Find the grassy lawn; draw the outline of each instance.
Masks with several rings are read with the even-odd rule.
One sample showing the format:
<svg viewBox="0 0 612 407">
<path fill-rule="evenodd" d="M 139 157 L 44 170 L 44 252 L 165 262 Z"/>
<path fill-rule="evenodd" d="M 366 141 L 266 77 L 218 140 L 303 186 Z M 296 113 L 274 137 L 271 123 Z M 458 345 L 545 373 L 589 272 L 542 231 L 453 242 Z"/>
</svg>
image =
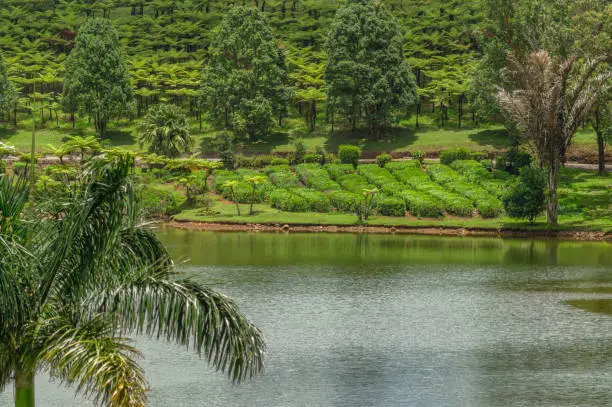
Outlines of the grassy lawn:
<svg viewBox="0 0 612 407">
<path fill-rule="evenodd" d="M 342 213 L 295 213 L 283 212 L 264 204 L 254 205 L 254 215 L 248 216 L 248 205 L 240 205 L 241 211 L 241 216 L 237 216 L 236 205 L 217 201 L 213 208 L 220 213 L 212 216 L 200 214 L 201 209 L 187 209 L 172 217 L 178 221 L 245 224 L 250 223 L 264 224 L 317 225 L 358 225 L 358 219 L 356 215 Z M 438 227 L 496 229 L 544 230 L 548 230 L 545 217 L 539 217 L 533 225 L 523 221 L 503 217 L 492 219 L 483 219 L 479 217 L 469 218 L 430 218 L 416 219 L 376 216 L 372 216 L 364 225 L 379 226 L 418 227 Z M 560 216 L 560 225 L 555 230 L 581 229 L 608 232 L 612 231 L 612 219 L 591 219 L 578 215 Z"/>
<path fill-rule="evenodd" d="M 401 126 L 389 132 L 383 141 L 372 139 L 366 130 L 350 131 L 336 130 L 332 136 L 330 125 L 322 125 L 313 133 L 307 132 L 300 118 L 291 118 L 286 120 L 284 127 L 273 132 L 265 139 L 252 142 L 243 141 L 238 144 L 238 151 L 247 154 L 261 154 L 284 153 L 293 151 L 292 137 L 301 137 L 309 151 L 314 151 L 316 146 L 324 146 L 327 151 L 335 152 L 340 144 L 356 144 L 361 146 L 366 157 L 373 156 L 380 152 L 393 152 L 400 153 L 409 151 L 420 150 L 431 153 L 450 148 L 462 147 L 477 151 L 497 152 L 507 148 L 506 133 L 502 126 L 496 125 L 457 129 L 452 127 L 440 128 L 432 124 L 422 124 L 422 129 L 416 130 L 413 122 L 407 121 L 402 122 Z M 48 121 L 42 129 L 36 131 L 37 152 L 50 153 L 49 144 L 58 147 L 69 135 L 84 136 L 95 135 L 94 127 L 85 120 L 79 120 L 73 130 L 71 123 L 59 121 L 60 127 L 56 127 L 55 122 Z M 141 149 L 138 140 L 137 122 L 122 121 L 118 123 L 111 123 L 105 138 L 106 145 L 137 151 Z M 0 125 L 0 141 L 15 146 L 18 151 L 25 152 L 30 151 L 32 131 L 32 121 L 24 120 L 16 129 L 9 125 Z M 574 150 L 584 153 L 594 154 L 597 149 L 594 133 L 588 129 L 577 133 L 574 140 Z M 200 142 L 205 138 L 213 137 L 218 133 L 205 128 L 199 131 L 199 124 L 194 121 L 191 128 L 195 143 L 194 151 L 199 151 Z"/>
</svg>

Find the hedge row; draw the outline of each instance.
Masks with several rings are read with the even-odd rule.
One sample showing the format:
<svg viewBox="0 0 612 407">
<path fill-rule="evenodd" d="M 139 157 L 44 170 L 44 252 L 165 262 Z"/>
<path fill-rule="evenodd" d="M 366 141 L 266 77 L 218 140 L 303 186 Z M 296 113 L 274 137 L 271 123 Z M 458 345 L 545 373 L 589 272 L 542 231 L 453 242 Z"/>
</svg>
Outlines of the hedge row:
<svg viewBox="0 0 612 407">
<path fill-rule="evenodd" d="M 335 181 L 339 181 L 339 179 L 345 175 L 356 173 L 354 167 L 350 164 L 329 164 L 325 166 L 325 168 L 329 174 L 331 179 Z"/>
<path fill-rule="evenodd" d="M 361 175 L 355 174 L 349 174 L 341 177 L 338 181 L 341 186 L 345 189 L 353 193 L 362 194 L 364 190 L 373 188 L 372 187 L 366 178 Z"/>
<path fill-rule="evenodd" d="M 319 191 L 307 188 L 301 188 L 290 190 L 294 193 L 303 198 L 307 201 L 311 211 L 324 213 L 331 212 L 333 208 L 330 200 L 327 195 Z"/>
<path fill-rule="evenodd" d="M 468 183 L 462 176 L 451 168 L 447 166 L 439 164 L 428 165 L 427 171 L 435 181 L 452 191 L 457 193 L 470 200 L 472 204 L 477 208 L 483 217 L 495 217 L 502 213 L 502 206 L 501 201 L 484 189 L 477 185 Z"/>
<path fill-rule="evenodd" d="M 274 208 L 284 211 L 289 212 L 306 212 L 310 211 L 310 205 L 306 199 L 286 189 L 277 189 L 271 193 L 270 198 L 270 205 Z"/>
<path fill-rule="evenodd" d="M 474 152 L 468 149 L 462 148 L 455 149 L 447 150 L 441 152 L 440 157 L 440 163 L 448 165 L 457 160 L 474 160 L 478 161 L 483 160 L 487 158 L 487 154 L 482 152 Z"/>
<path fill-rule="evenodd" d="M 362 195 L 347 191 L 343 190 L 339 190 L 337 191 L 333 191 L 328 194 L 331 203 L 336 210 L 340 212 L 345 212 L 354 213 L 360 205 L 362 205 L 364 199 Z"/>
<path fill-rule="evenodd" d="M 425 192 L 410 190 L 407 185 L 413 187 L 420 182 L 431 182 L 427 175 L 412 163 L 401 163 L 401 165 L 392 165 L 393 163 L 389 163 L 385 169 L 373 166 L 360 166 L 360 172 L 371 182 L 381 188 L 384 193 L 401 199 L 412 215 L 419 217 L 435 217 L 439 216 L 443 213 L 444 208 L 439 201 L 435 199 Z M 389 172 L 386 168 L 393 168 L 393 174 Z M 398 176 L 393 176 L 397 173 L 402 175 Z M 416 182 L 405 182 L 414 180 Z"/>
<path fill-rule="evenodd" d="M 294 173 L 287 169 L 280 169 L 270 173 L 268 175 L 270 182 L 279 188 L 293 188 L 298 187 L 299 181 L 297 177 Z"/>
<path fill-rule="evenodd" d="M 377 211 L 380 215 L 387 216 L 392 216 L 401 217 L 405 216 L 406 208 L 406 204 L 404 200 L 400 198 L 396 197 L 391 197 L 387 196 L 378 200 L 376 207 Z"/>
<path fill-rule="evenodd" d="M 320 166 L 311 164 L 301 164 L 296 167 L 296 172 L 298 176 L 306 186 L 319 191 L 333 191 L 342 189 L 336 181 L 331 180 L 328 172 Z"/>
</svg>

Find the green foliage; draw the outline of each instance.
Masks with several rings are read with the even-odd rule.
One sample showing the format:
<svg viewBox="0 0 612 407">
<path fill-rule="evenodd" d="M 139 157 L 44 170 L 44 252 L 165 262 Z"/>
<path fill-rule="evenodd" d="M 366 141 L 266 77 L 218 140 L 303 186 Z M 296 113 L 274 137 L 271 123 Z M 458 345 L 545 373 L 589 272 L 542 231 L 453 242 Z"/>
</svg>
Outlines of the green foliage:
<svg viewBox="0 0 612 407">
<path fill-rule="evenodd" d="M 144 185 L 142 189 L 139 192 L 139 197 L 144 217 L 148 219 L 174 215 L 179 212 L 181 206 L 185 200 L 178 192 L 174 192 L 164 189 L 156 188 L 152 186 Z"/>
<path fill-rule="evenodd" d="M 12 81 L 8 77 L 7 66 L 6 66 L 2 52 L 0 52 L 0 112 L 5 112 L 12 108 L 14 103 L 17 99 L 17 93 L 14 85 Z"/>
<path fill-rule="evenodd" d="M 277 157 L 273 157 L 271 160 L 270 165 L 273 166 L 279 166 L 283 165 L 288 166 L 289 164 L 289 160 L 285 158 Z"/>
<path fill-rule="evenodd" d="M 328 191 L 340 190 L 341 188 L 339 184 L 331 179 L 329 173 L 324 169 L 316 165 L 314 166 L 306 164 L 301 164 L 296 167 L 296 173 L 305 185 L 316 190 L 325 192 Z"/>
<path fill-rule="evenodd" d="M 299 164 L 304 162 L 305 160 L 306 152 L 306 148 L 303 140 L 298 138 L 299 139 L 294 139 L 292 143 L 294 147 L 293 157 L 294 161 L 293 164 Z"/>
<path fill-rule="evenodd" d="M 335 190 L 327 194 L 334 208 L 339 212 L 354 213 L 363 205 L 363 201 L 364 199 L 362 195 L 347 191 L 341 190 Z"/>
<path fill-rule="evenodd" d="M 270 205 L 274 208 L 284 211 L 289 212 L 307 212 L 311 210 L 308 200 L 287 189 L 277 189 L 270 194 Z"/>
<path fill-rule="evenodd" d="M 324 161 L 324 156 L 319 154 L 306 154 L 304 157 L 304 162 L 307 163 L 315 163 L 325 165 L 321 163 Z"/>
<path fill-rule="evenodd" d="M 378 213 L 384 216 L 392 216 L 401 217 L 405 216 L 406 208 L 405 201 L 399 198 L 395 197 L 385 197 L 377 201 L 377 206 L 376 206 Z"/>
<path fill-rule="evenodd" d="M 0 160 L 0 176 L 6 173 L 6 162 L 4 160 Z"/>
<path fill-rule="evenodd" d="M 496 169 L 505 171 L 511 174 L 519 174 L 521 168 L 530 166 L 532 161 L 532 157 L 529 153 L 518 150 L 514 148 L 507 152 L 497 158 L 496 163 Z"/>
<path fill-rule="evenodd" d="M 235 148 L 235 136 L 230 132 L 223 132 L 219 134 L 215 140 L 215 148 L 223 164 L 224 168 L 228 169 L 233 169 L 236 163 Z"/>
<path fill-rule="evenodd" d="M 207 176 L 206 172 L 198 171 L 197 172 L 193 172 L 184 177 L 183 177 L 178 180 L 178 184 L 183 186 L 185 189 L 187 200 L 187 205 L 193 206 L 197 201 L 198 196 L 204 194 L 207 190 Z"/>
<path fill-rule="evenodd" d="M 418 162 L 420 166 L 423 166 L 425 158 L 425 153 L 421 150 L 416 150 L 412 152 L 411 153 L 411 157 Z"/>
<path fill-rule="evenodd" d="M 394 123 L 394 112 L 412 104 L 415 98 L 415 86 L 414 79 L 403 53 L 403 39 L 400 28 L 395 18 L 383 3 L 363 0 L 350 0 L 337 11 L 327 38 L 326 48 L 328 59 L 325 75 L 328 91 L 328 109 L 332 115 L 338 113 L 355 127 L 358 120 L 364 118 L 373 135 L 381 138 L 383 130 Z"/>
<path fill-rule="evenodd" d="M 352 145 L 340 145 L 338 149 L 338 156 L 342 164 L 352 164 L 355 169 L 356 169 L 359 163 L 359 160 L 361 156 L 361 150 L 359 147 Z"/>
<path fill-rule="evenodd" d="M 246 133 L 253 139 L 265 136 L 272 125 L 275 117 L 282 117 L 285 113 L 289 94 L 287 86 L 287 77 L 284 54 L 270 28 L 263 13 L 252 7 L 234 7 L 227 12 L 219 26 L 214 30 L 212 42 L 209 49 L 209 64 L 205 67 L 201 85 L 203 102 L 211 120 L 218 125 L 231 128 L 238 133 Z"/>
<path fill-rule="evenodd" d="M 140 143 L 149 145 L 148 152 L 173 158 L 178 157 L 184 153 L 189 152 L 193 144 L 193 140 L 190 133 L 189 124 L 186 116 L 182 109 L 174 105 L 168 104 L 159 104 L 151 107 L 140 124 Z"/>
<path fill-rule="evenodd" d="M 545 210 L 546 174 L 541 170 L 529 167 L 524 167 L 519 170 L 519 177 L 509 188 L 503 199 L 503 204 L 507 214 L 513 218 L 528 219 L 532 224 L 536 217 Z"/>
<path fill-rule="evenodd" d="M 337 181 L 345 175 L 351 174 L 355 173 L 355 167 L 351 164 L 326 164 L 325 168 L 329 174 L 332 180 Z"/>
<path fill-rule="evenodd" d="M 379 167 L 384 168 L 388 163 L 392 161 L 392 158 L 390 154 L 386 153 L 380 153 L 376 158 L 376 162 Z"/>
<path fill-rule="evenodd" d="M 116 117 L 129 116 L 134 95 L 130 76 L 122 55 L 119 49 L 119 39 L 117 33 L 108 20 L 100 19 L 92 19 L 82 25 L 77 36 L 75 47 L 66 61 L 63 97 L 66 105 L 74 105 L 94 119 L 95 126 L 100 137 L 104 137 L 108 120 Z"/>
<path fill-rule="evenodd" d="M 468 149 L 462 148 L 453 149 L 442 151 L 440 155 L 440 161 L 442 164 L 449 165 L 454 161 L 459 160 L 476 160 L 478 161 L 486 158 L 486 154 L 481 152 L 474 152 Z"/>
<path fill-rule="evenodd" d="M 332 211 L 332 205 L 330 200 L 327 195 L 321 192 L 312 189 L 304 188 L 297 188 L 290 191 L 303 198 L 307 201 L 311 211 L 324 213 Z"/>
<path fill-rule="evenodd" d="M 281 188 L 292 188 L 297 187 L 299 182 L 297 177 L 294 173 L 287 169 L 284 169 L 281 165 L 281 167 L 274 171 L 268 174 L 270 180 L 276 187 Z"/>
</svg>

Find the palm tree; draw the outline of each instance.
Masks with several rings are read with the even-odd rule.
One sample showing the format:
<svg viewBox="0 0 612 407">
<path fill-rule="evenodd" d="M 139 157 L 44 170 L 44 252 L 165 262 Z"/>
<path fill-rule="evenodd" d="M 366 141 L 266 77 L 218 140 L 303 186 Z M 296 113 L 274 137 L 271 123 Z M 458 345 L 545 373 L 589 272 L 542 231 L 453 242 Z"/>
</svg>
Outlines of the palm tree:
<svg viewBox="0 0 612 407">
<path fill-rule="evenodd" d="M 599 68 L 608 64 L 612 59 L 611 54 L 606 54 L 578 63 L 578 58 L 574 57 L 567 60 L 561 60 L 551 56 L 545 51 L 536 51 L 523 58 L 513 54 L 508 55 L 508 66 L 503 72 L 511 89 L 500 89 L 497 96 L 502 110 L 509 118 L 517 124 L 523 138 L 534 147 L 541 165 L 548 165 L 548 187 L 547 220 L 550 225 L 558 225 L 558 204 L 557 185 L 561 161 L 564 157 L 580 124 L 585 120 L 600 95 L 606 93 L 611 86 L 612 71 L 608 69 L 598 72 Z"/>
<path fill-rule="evenodd" d="M 149 144 L 149 152 L 170 157 L 177 157 L 189 150 L 193 143 L 189 128 L 189 124 L 186 116 L 183 111 L 179 107 L 169 104 L 161 104 L 151 107 L 141 123 L 140 128 L 141 133 L 140 144 Z"/>
<path fill-rule="evenodd" d="M 184 276 L 175 269 L 164 247 L 150 231 L 137 223 L 134 191 L 129 180 L 131 160 L 127 157 L 91 160 L 79 183 L 72 185 L 64 206 L 65 210 L 58 220 L 28 215 L 27 207 L 29 187 L 27 179 L 0 176 L 0 278 L 0 392 L 12 381 L 15 388 L 15 407 L 34 407 L 34 380 L 37 372 L 46 372 L 63 383 L 76 386 L 76 392 L 94 399 L 98 404 L 112 406 L 143 406 L 146 400 L 147 381 L 138 361 L 140 354 L 125 335 L 144 333 L 191 347 L 218 369 L 227 372 L 233 381 L 241 381 L 262 370 L 265 347 L 261 333 L 239 310 L 232 300 Z"/>
</svg>

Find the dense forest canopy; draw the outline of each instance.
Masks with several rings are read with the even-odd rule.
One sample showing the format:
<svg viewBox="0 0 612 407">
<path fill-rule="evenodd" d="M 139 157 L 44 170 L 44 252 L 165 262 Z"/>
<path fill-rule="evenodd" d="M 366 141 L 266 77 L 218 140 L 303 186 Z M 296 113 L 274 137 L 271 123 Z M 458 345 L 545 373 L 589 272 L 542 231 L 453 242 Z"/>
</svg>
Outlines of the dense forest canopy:
<svg viewBox="0 0 612 407">
<path fill-rule="evenodd" d="M 322 76 L 327 59 L 325 46 L 335 14 L 346 1 L 310 0 L 253 0 L 231 1 L 207 0 L 43 0 L 4 0 L 0 12 L 0 48 L 8 68 L 8 75 L 20 93 L 12 109 L 24 112 L 32 99 L 43 102 L 49 110 L 60 108 L 66 58 L 74 47 L 77 33 L 86 19 L 105 18 L 111 21 L 117 32 L 128 63 L 136 99 L 136 115 L 143 116 L 150 105 L 167 101 L 182 106 L 193 116 L 201 117 L 203 108 L 200 97 L 201 73 L 211 60 L 216 28 L 232 7 L 245 6 L 259 10 L 265 17 L 286 57 L 289 70 L 289 85 L 293 88 L 292 106 L 304 115 L 310 128 L 315 128 L 318 104 L 325 103 L 325 87 Z M 517 48 L 526 51 L 542 48 L 563 57 L 579 48 L 582 52 L 591 46 L 584 42 L 585 35 L 597 39 L 600 49 L 610 49 L 610 7 L 598 0 L 516 0 L 386 0 L 381 2 L 395 17 L 404 38 L 404 54 L 415 77 L 417 96 L 407 114 L 416 114 L 418 127 L 419 115 L 425 112 L 432 114 L 438 124 L 445 125 L 450 120 L 460 128 L 465 115 L 474 122 L 501 119 L 494 98 L 493 82 L 499 81 L 499 67 L 505 52 Z"/>
</svg>

